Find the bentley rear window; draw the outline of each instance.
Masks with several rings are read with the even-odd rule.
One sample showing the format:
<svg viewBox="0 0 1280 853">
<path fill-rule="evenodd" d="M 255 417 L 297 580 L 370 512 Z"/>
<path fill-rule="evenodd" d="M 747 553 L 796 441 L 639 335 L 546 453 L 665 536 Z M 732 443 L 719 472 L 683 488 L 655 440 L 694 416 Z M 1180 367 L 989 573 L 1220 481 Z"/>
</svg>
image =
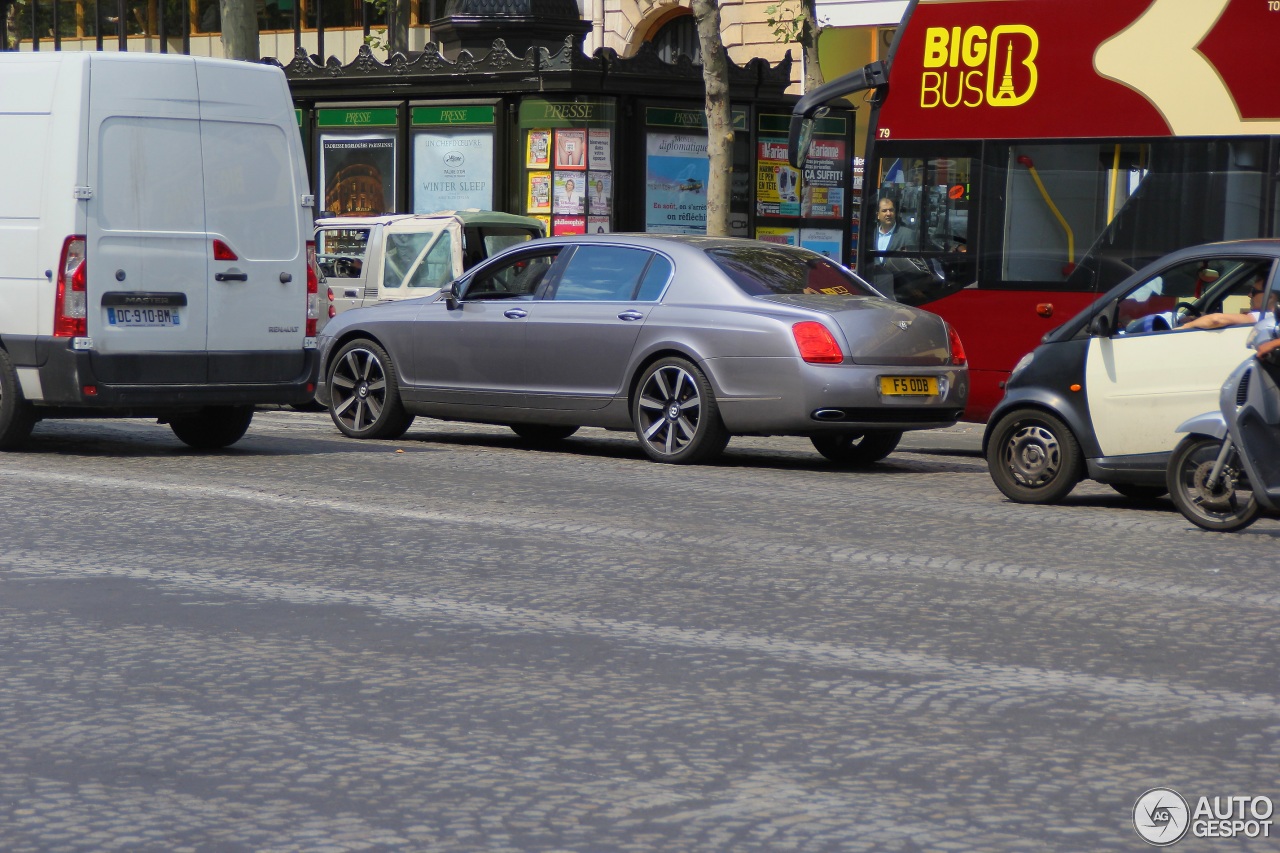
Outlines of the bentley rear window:
<svg viewBox="0 0 1280 853">
<path fill-rule="evenodd" d="M 818 254 L 802 250 L 768 246 L 742 246 L 707 250 L 707 254 L 746 294 L 754 296 L 787 295 L 878 296 L 871 287 L 843 267 Z"/>
</svg>

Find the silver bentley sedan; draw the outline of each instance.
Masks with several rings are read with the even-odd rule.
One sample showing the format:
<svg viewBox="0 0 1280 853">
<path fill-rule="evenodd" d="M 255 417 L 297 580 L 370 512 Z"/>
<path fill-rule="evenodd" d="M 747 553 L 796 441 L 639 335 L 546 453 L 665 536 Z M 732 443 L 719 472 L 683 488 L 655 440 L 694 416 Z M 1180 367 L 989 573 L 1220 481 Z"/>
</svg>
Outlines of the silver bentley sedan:
<svg viewBox="0 0 1280 853">
<path fill-rule="evenodd" d="M 352 438 L 396 438 L 404 433 L 416 415 L 448 420 L 504 424 L 530 443 L 553 444 L 585 426 L 634 431 L 648 457 L 664 463 L 698 463 L 719 455 L 732 435 L 802 435 L 826 458 L 843 465 L 869 465 L 892 452 L 904 431 L 955 424 L 965 406 L 968 382 L 965 354 L 957 334 L 937 315 L 891 301 L 844 267 L 806 249 L 743 239 L 656 235 L 601 234 L 534 240 L 502 252 L 429 297 L 374 305 L 342 313 L 323 329 L 319 402 L 327 407 L 337 428 Z"/>
</svg>

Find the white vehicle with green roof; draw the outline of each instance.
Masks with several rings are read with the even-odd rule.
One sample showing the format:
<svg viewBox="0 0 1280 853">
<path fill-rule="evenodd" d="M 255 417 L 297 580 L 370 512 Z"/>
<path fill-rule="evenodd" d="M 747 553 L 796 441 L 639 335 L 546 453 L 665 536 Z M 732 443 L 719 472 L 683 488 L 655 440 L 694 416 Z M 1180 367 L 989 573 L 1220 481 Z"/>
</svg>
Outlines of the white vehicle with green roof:
<svg viewBox="0 0 1280 853">
<path fill-rule="evenodd" d="M 461 210 L 419 214 L 399 214 L 370 217 L 338 217 L 316 220 L 315 240 L 322 290 L 327 309 L 321 311 L 321 325 L 345 310 L 379 302 L 430 295 L 477 263 L 514 244 L 545 236 L 544 224 L 536 218 L 483 210 Z"/>
</svg>

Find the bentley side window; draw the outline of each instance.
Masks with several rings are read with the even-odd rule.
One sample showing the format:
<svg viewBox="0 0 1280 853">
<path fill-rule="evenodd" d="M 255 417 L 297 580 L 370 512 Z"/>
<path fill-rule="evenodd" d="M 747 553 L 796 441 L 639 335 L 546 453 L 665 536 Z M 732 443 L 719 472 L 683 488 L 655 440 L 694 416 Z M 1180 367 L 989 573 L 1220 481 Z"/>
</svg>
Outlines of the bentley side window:
<svg viewBox="0 0 1280 853">
<path fill-rule="evenodd" d="M 499 299 L 531 299 L 543 278 L 554 264 L 559 252 L 558 250 L 531 255 L 523 255 L 497 267 L 486 270 L 473 278 L 462 297 L 466 300 Z"/>
<path fill-rule="evenodd" d="M 629 301 L 633 299 L 642 274 L 653 254 L 646 250 L 613 246 L 586 246 L 578 248 L 568 262 L 557 284 L 553 297 L 557 301 Z"/>
</svg>

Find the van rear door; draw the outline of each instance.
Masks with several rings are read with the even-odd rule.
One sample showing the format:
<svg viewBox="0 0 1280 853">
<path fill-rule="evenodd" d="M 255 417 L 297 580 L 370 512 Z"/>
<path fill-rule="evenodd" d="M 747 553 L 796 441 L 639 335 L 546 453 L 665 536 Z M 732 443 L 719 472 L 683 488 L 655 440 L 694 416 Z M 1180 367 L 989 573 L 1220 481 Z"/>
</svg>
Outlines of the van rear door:
<svg viewBox="0 0 1280 853">
<path fill-rule="evenodd" d="M 208 246 L 206 227 L 195 63 L 168 62 L 160 75 L 146 59 L 100 55 L 91 60 L 87 176 L 90 191 L 86 233 L 88 332 L 94 343 L 93 369 L 100 382 L 129 384 L 178 384 L 206 382 Z M 163 360 L 137 357 L 157 351 L 168 354 Z"/>
<path fill-rule="evenodd" d="M 265 382 L 295 379 L 304 370 L 307 298 L 306 243 L 312 230 L 311 209 L 300 204 L 307 184 L 302 169 L 302 147 L 284 76 L 278 69 L 246 63 L 201 63 L 198 68 L 206 227 L 211 241 L 221 241 L 235 258 L 210 257 L 208 346 L 211 354 L 210 381 Z"/>
</svg>

